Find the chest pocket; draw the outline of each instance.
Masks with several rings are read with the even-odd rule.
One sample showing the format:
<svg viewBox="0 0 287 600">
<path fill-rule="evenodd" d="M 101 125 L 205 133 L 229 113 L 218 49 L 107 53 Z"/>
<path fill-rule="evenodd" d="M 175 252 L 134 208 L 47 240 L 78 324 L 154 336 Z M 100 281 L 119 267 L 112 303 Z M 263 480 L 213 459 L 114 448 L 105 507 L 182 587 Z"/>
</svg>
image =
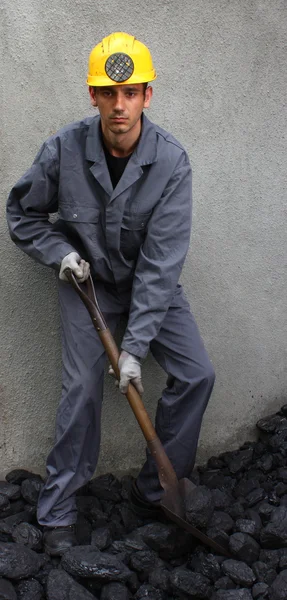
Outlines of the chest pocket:
<svg viewBox="0 0 287 600">
<path fill-rule="evenodd" d="M 93 238 L 96 234 L 97 228 L 97 224 L 99 221 L 100 213 L 100 209 L 95 207 L 76 206 L 72 206 L 74 207 L 62 205 L 59 208 L 59 219 L 63 220 L 66 224 L 66 227 L 72 232 L 82 238 L 86 236 Z"/>
<path fill-rule="evenodd" d="M 120 249 L 124 257 L 128 260 L 136 260 L 141 246 L 143 243 L 146 236 L 147 225 L 152 212 L 147 213 L 124 213 L 121 228 Z"/>
<path fill-rule="evenodd" d="M 74 204 L 72 206 L 60 204 L 59 209 L 59 223 L 62 231 L 68 238 L 71 243 L 74 244 L 76 250 L 81 254 L 86 255 L 86 252 L 91 244 L 93 245 L 93 251 L 97 252 L 98 241 L 101 236 L 100 217 L 100 209 L 92 206 L 78 206 Z"/>
<path fill-rule="evenodd" d="M 63 221 L 72 222 L 76 224 L 79 223 L 97 223 L 99 219 L 100 210 L 94 207 L 76 206 L 71 207 L 69 206 L 61 205 L 59 208 L 59 218 L 65 220 Z"/>
</svg>

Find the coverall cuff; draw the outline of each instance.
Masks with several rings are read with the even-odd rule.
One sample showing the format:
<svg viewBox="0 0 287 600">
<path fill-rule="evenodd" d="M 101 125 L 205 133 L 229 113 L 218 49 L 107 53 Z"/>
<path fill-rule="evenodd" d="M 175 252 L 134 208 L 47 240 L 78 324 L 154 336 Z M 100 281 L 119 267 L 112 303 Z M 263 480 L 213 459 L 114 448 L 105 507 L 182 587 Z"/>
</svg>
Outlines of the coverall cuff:
<svg viewBox="0 0 287 600">
<path fill-rule="evenodd" d="M 56 270 L 60 271 L 61 264 L 63 259 L 69 254 L 75 251 L 78 255 L 78 252 L 73 246 L 68 243 L 64 242 L 57 247 L 57 255 L 56 262 L 55 260 L 53 266 Z"/>
<path fill-rule="evenodd" d="M 121 344 L 121 349 L 141 359 L 144 359 L 147 355 L 149 350 L 149 346 L 148 344 L 147 348 L 145 344 L 138 344 L 140 343 L 133 341 L 128 342 L 124 338 Z"/>
</svg>

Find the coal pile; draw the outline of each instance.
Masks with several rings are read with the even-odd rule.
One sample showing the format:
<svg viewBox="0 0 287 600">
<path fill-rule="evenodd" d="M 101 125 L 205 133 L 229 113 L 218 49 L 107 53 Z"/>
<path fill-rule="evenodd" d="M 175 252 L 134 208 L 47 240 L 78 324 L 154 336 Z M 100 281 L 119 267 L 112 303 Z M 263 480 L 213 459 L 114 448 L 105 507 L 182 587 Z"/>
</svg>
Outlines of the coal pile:
<svg viewBox="0 0 287 600">
<path fill-rule="evenodd" d="M 77 533 L 78 545 L 66 552 L 62 558 L 51 558 L 42 551 L 42 529 L 36 522 L 36 503 L 43 482 L 40 476 L 21 469 L 12 471 L 0 483 L 0 600 L 144 600 L 287 600 L 287 404 L 276 414 L 257 422 L 258 438 L 257 442 L 247 442 L 237 450 L 210 458 L 205 466 L 196 468 L 191 479 L 198 486 L 188 498 L 187 517 L 190 522 L 227 549 L 229 556 L 218 555 L 166 520 L 149 522 L 139 519 L 131 512 L 128 499 L 132 478 L 126 475 L 120 481 L 110 474 L 95 478 L 79 491 L 77 496 L 78 512 Z"/>
</svg>

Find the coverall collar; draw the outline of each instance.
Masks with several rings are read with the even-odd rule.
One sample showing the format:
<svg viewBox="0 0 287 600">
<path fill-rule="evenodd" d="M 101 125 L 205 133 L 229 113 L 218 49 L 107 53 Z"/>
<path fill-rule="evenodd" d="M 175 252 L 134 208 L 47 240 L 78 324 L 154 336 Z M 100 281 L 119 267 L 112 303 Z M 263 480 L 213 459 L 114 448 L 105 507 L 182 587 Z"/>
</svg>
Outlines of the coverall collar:
<svg viewBox="0 0 287 600">
<path fill-rule="evenodd" d="M 151 164 L 157 160 L 157 145 L 156 132 L 153 125 L 143 113 L 142 116 L 142 127 L 139 142 L 133 154 L 136 159 L 137 164 L 142 166 Z M 88 132 L 86 144 L 86 156 L 87 160 L 95 162 L 101 161 L 104 157 L 102 142 L 100 123 L 100 116 L 96 116 L 92 121 Z"/>
<path fill-rule="evenodd" d="M 113 189 L 105 157 L 102 141 L 100 122 L 100 117 L 98 116 L 93 119 L 88 132 L 86 146 L 86 158 L 94 164 L 89 168 L 92 174 L 108 195 L 107 203 L 110 203 L 138 180 L 142 176 L 143 172 L 142 167 L 151 164 L 157 160 L 157 140 L 155 126 L 142 114 L 142 129 L 138 145 L 134 151 L 122 176 L 115 189 Z"/>
</svg>

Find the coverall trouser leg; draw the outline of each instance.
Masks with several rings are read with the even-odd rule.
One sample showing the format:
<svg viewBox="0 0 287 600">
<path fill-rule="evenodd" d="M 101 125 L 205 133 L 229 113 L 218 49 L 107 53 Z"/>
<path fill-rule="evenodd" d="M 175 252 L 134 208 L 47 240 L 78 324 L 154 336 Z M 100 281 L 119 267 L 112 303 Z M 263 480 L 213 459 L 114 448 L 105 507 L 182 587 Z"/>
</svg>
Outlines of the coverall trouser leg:
<svg viewBox="0 0 287 600">
<path fill-rule="evenodd" d="M 73 524 L 77 518 L 75 494 L 76 490 L 89 481 L 95 471 L 99 455 L 101 431 L 100 431 L 104 376 L 105 352 L 86 308 L 76 293 L 70 285 L 59 281 L 59 298 L 62 329 L 62 395 L 56 418 L 56 435 L 55 444 L 47 458 L 47 480 L 39 497 L 37 514 L 38 522 L 43 525 L 53 527 Z M 111 294 L 105 292 L 104 286 L 97 285 L 97 294 L 109 327 L 113 333 L 123 308 Z"/>
<path fill-rule="evenodd" d="M 156 431 L 173 465 L 179 479 L 190 475 L 194 466 L 196 453 L 202 418 L 213 388 L 215 377 L 214 369 L 209 359 L 195 321 L 180 286 L 178 287 L 172 303 L 167 313 L 157 336 L 152 342 L 150 346 L 151 351 L 156 360 L 168 375 L 167 387 L 163 391 L 162 396 L 158 403 L 156 415 Z M 143 496 L 150 502 L 155 502 L 159 500 L 163 492 L 158 479 L 156 463 L 147 449 L 147 459 L 138 477 L 137 482 L 138 487 Z"/>
<path fill-rule="evenodd" d="M 60 308 L 62 324 L 63 380 L 62 397 L 56 420 L 56 442 L 47 459 L 48 478 L 40 496 L 38 506 L 38 520 L 40 524 L 48 526 L 70 525 L 76 521 L 75 492 L 91 478 L 95 470 L 99 456 L 101 408 L 102 402 L 105 353 L 86 308 L 73 289 L 68 285 L 60 282 L 59 287 Z M 214 370 L 209 360 L 193 317 L 179 285 L 159 333 L 150 346 L 153 355 L 168 375 L 168 383 L 159 401 L 156 416 L 156 430 L 173 465 L 179 478 L 189 475 L 193 468 L 201 422 L 214 384 Z M 148 451 L 147 460 L 141 471 L 137 481 L 140 490 L 147 499 L 153 502 L 158 501 L 162 493 L 157 474 L 157 468 Z M 115 295 L 107 293 L 103 287 L 97 285 L 97 295 L 106 320 L 113 333 L 121 314 L 128 311 L 128 302 L 118 300 Z"/>
</svg>

